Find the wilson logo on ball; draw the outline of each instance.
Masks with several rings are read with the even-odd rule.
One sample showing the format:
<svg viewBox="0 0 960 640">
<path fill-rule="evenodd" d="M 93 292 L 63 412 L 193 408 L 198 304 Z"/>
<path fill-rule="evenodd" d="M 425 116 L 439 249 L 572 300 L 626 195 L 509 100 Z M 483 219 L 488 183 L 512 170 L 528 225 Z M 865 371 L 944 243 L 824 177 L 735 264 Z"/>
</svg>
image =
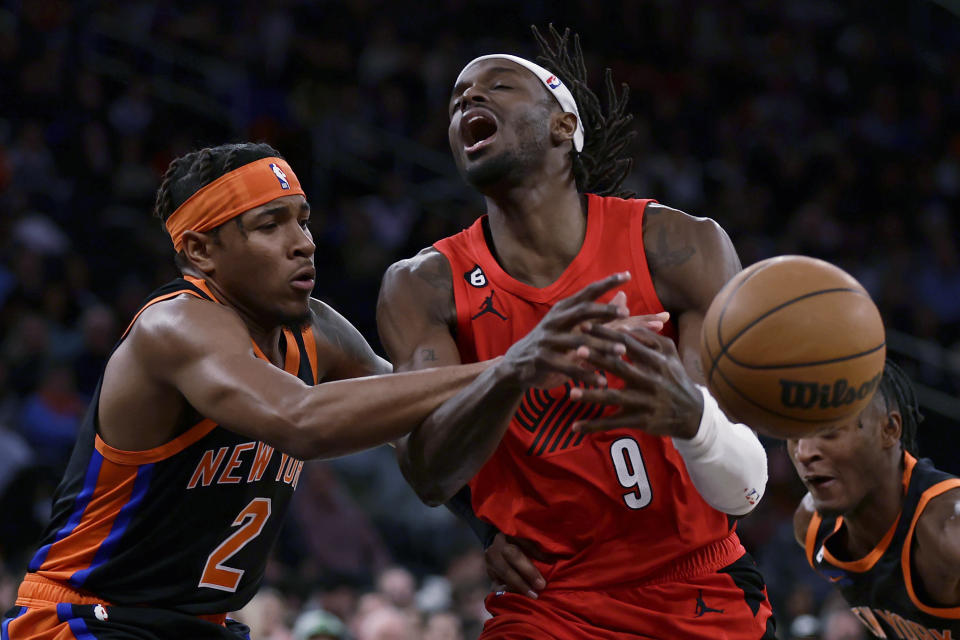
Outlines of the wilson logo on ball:
<svg viewBox="0 0 960 640">
<path fill-rule="evenodd" d="M 851 386 L 845 377 L 837 380 L 831 385 L 814 382 L 809 382 L 780 379 L 781 395 L 781 403 L 784 407 L 802 409 L 840 407 L 852 404 L 869 396 L 879 383 L 881 375 L 877 376 L 857 386 Z"/>
</svg>

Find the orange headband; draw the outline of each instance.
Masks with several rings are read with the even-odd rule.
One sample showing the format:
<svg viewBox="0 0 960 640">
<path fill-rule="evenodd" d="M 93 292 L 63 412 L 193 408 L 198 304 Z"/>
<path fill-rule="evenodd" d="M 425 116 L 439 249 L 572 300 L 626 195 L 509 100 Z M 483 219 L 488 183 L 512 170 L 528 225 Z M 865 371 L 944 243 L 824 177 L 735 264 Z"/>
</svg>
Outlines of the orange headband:
<svg viewBox="0 0 960 640">
<path fill-rule="evenodd" d="M 208 231 L 249 210 L 282 196 L 305 195 L 295 174 L 286 161 L 276 157 L 268 157 L 246 164 L 224 175 L 197 191 L 170 215 L 165 224 L 177 252 L 182 249 L 182 234 L 189 229 L 198 232 Z"/>
</svg>

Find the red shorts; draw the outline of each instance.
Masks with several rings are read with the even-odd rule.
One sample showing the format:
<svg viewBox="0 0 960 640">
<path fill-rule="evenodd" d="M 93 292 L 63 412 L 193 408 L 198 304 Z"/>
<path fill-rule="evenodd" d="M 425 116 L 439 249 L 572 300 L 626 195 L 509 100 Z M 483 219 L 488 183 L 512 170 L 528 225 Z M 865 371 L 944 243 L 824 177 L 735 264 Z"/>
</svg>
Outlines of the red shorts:
<svg viewBox="0 0 960 640">
<path fill-rule="evenodd" d="M 486 600 L 486 607 L 493 616 L 485 625 L 480 640 L 527 640 L 531 639 L 570 640 L 622 640 L 644 638 L 663 640 L 776 640 L 774 622 L 763 579 L 750 555 L 743 555 L 733 563 L 717 571 L 684 578 L 679 580 L 606 591 L 560 590 L 545 589 L 537 600 L 511 593 L 492 594 Z"/>
</svg>

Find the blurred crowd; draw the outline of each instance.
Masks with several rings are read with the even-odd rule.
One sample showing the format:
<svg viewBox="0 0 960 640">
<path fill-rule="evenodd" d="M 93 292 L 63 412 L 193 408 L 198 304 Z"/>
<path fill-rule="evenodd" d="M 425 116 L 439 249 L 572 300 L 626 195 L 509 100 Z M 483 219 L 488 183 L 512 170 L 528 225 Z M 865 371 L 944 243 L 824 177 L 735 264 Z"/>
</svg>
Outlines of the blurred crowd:
<svg viewBox="0 0 960 640">
<path fill-rule="evenodd" d="M 924 340 L 930 353 L 906 364 L 917 380 L 956 399 L 960 392 L 960 157 L 960 19 L 931 2 L 844 1 L 548 0 L 425 3 L 370 0 L 192 2 L 29 0 L 0 7 L 0 514 L 0 609 L 7 606 L 42 524 L 77 427 L 114 343 L 148 292 L 176 276 L 169 240 L 151 212 L 155 190 L 170 159 L 194 149 L 230 141 L 267 141 L 279 149 L 295 168 L 312 204 L 318 271 L 316 295 L 332 304 L 378 346 L 373 312 L 381 275 L 390 263 L 470 224 L 484 205 L 457 177 L 446 146 L 447 100 L 456 73 L 475 55 L 499 51 L 535 56 L 529 24 L 569 26 L 580 33 L 595 90 L 605 66 L 630 87 L 637 139 L 630 150 L 636 162 L 626 185 L 642 196 L 719 221 L 730 234 L 745 265 L 775 254 L 800 253 L 826 258 L 849 270 L 871 291 L 892 330 Z M 473 535 L 444 509 L 427 510 L 405 486 L 388 449 L 309 466 L 262 593 L 239 615 L 257 630 L 254 638 L 456 639 L 477 637 L 488 583 Z M 792 538 L 789 517 L 802 492 L 780 442 L 769 441 L 771 485 L 759 511 L 740 523 L 743 539 L 765 570 L 783 638 L 859 639 L 862 631 L 807 567 Z M 921 428 L 920 447 L 943 468 L 959 472 L 955 426 L 933 414 Z"/>
</svg>

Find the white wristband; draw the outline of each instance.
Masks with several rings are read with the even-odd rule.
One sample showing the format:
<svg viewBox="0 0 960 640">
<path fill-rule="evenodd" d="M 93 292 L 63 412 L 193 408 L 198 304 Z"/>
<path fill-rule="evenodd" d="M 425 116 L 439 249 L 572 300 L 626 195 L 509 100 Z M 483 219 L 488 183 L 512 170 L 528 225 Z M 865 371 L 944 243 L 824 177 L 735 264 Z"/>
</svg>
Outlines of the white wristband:
<svg viewBox="0 0 960 640">
<path fill-rule="evenodd" d="M 729 421 L 705 386 L 698 385 L 704 400 L 703 411 L 697 434 L 689 440 L 673 438 L 673 444 L 684 459 L 689 474 L 696 488 L 706 502 L 718 510 L 731 515 L 744 515 L 752 510 L 762 497 L 767 481 L 767 462 L 765 450 L 754 433 L 745 425 Z"/>
</svg>

